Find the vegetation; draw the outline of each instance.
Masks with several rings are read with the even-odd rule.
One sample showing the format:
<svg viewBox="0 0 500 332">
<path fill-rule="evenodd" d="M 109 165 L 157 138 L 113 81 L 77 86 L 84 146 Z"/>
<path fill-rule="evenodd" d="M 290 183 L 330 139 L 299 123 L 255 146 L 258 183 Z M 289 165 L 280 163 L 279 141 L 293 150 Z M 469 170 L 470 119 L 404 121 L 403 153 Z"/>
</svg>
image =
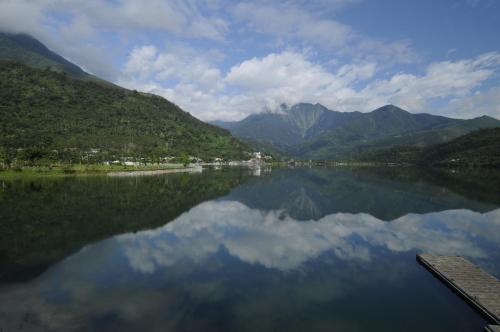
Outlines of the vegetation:
<svg viewBox="0 0 500 332">
<path fill-rule="evenodd" d="M 37 274 L 47 266 L 85 245 L 120 233 L 133 232 L 162 226 L 190 208 L 206 200 L 212 199 L 228 193 L 230 189 L 246 180 L 247 176 L 243 169 L 234 168 L 223 172 L 207 171 L 200 174 L 172 174 L 159 176 L 133 177 L 127 178 L 98 176 L 73 178 L 57 177 L 27 178 L 0 180 L 0 208 L 2 220 L 0 224 L 0 280 L 8 279 L 10 275 L 25 273 L 27 278 Z"/>
<path fill-rule="evenodd" d="M 391 163 L 427 166 L 468 167 L 477 167 L 500 168 L 500 127 L 496 128 L 484 129 L 472 132 L 446 143 L 440 144 L 425 148 L 411 147 L 400 147 L 376 151 L 363 154 L 352 160 L 359 161 L 381 163 Z"/>
<path fill-rule="evenodd" d="M 183 168 L 184 164 L 163 164 L 159 165 L 153 164 L 142 165 L 104 164 L 75 164 L 71 165 L 65 164 L 53 164 L 45 166 L 29 166 L 4 169 L 0 169 L 0 179 L 31 179 L 41 177 L 77 176 L 100 175 L 112 172 L 123 172 L 138 171 L 157 170 L 178 169 Z"/>
<path fill-rule="evenodd" d="M 44 45 L 37 40 L 30 36 L 25 34 L 15 34 L 1 33 L 0 31 L 0 59 L 16 61 L 29 65 L 35 68 L 44 69 L 49 69 L 56 72 L 65 73 L 73 77 L 84 79 L 89 79 L 91 76 L 80 68 L 57 54 L 51 51 Z"/>
<path fill-rule="evenodd" d="M 425 164 L 455 166 L 490 167 L 500 168 L 500 127 L 496 128 L 479 130 L 458 138 L 447 143 L 434 146 L 424 150 L 421 157 L 421 163 Z"/>
<path fill-rule="evenodd" d="M 49 165 L 55 162 L 90 164 L 113 160 L 131 160 L 141 162 L 156 162 L 165 161 L 167 157 L 177 157 L 184 153 L 207 160 L 218 158 L 239 160 L 248 158 L 248 146 L 235 139 L 225 130 L 200 121 L 163 98 L 96 82 L 82 80 L 49 70 L 36 69 L 16 62 L 0 60 L 0 163 L 5 167 L 15 167 Z"/>
<path fill-rule="evenodd" d="M 254 147 L 273 146 L 276 151 L 275 155 L 287 155 L 294 158 L 319 160 L 344 158 L 366 152 L 387 148 L 401 146 L 423 147 L 445 142 L 477 129 L 488 128 L 500 126 L 500 121 L 486 116 L 468 120 L 455 119 L 427 114 L 412 114 L 392 105 L 388 105 L 368 113 L 352 112 L 339 112 L 331 111 L 319 104 L 311 104 L 301 103 L 288 108 L 283 106 L 280 113 L 264 113 L 251 115 L 242 121 L 234 122 L 213 122 L 216 124 L 231 131 L 233 135 L 245 140 Z"/>
</svg>

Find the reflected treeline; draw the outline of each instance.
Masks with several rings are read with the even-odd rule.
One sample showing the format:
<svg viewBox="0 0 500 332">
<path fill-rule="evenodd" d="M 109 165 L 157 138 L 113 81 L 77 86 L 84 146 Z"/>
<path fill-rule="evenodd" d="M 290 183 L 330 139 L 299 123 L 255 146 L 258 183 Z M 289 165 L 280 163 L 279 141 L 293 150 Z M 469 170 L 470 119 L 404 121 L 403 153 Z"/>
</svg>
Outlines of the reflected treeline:
<svg viewBox="0 0 500 332">
<path fill-rule="evenodd" d="M 275 169 L 271 176 L 249 181 L 246 185 L 235 189 L 228 198 L 238 200 L 251 207 L 267 210 L 282 209 L 285 213 L 298 220 L 317 220 L 328 214 L 344 212 L 349 213 L 368 213 L 382 220 L 390 221 L 409 213 L 426 213 L 454 209 L 468 209 L 479 212 L 488 212 L 500 206 L 500 172 L 482 170 L 481 173 L 444 171 L 404 168 L 360 168 L 356 169 L 336 168 L 300 168 L 296 169 Z"/>
<path fill-rule="evenodd" d="M 192 207 L 204 201 L 225 195 L 235 186 L 243 182 L 247 178 L 248 170 L 240 169 L 231 169 L 224 171 L 208 171 L 201 174 L 172 174 L 157 176 L 123 178 L 103 177 L 49 178 L 26 179 L 13 181 L 0 180 L 0 280 L 29 278 L 44 270 L 49 264 L 57 260 L 89 243 L 117 234 L 159 227 L 165 224 Z"/>
<path fill-rule="evenodd" d="M 252 170 L 234 168 L 221 171 L 207 171 L 197 175 L 175 174 L 147 177 L 117 178 L 105 177 L 49 178 L 26 179 L 12 181 L 0 180 L 0 280 L 21 279 L 23 274 L 29 278 L 43 270 L 50 264 L 87 244 L 118 234 L 160 227 L 187 210 L 204 201 L 227 195 L 223 199 L 240 201 L 249 207 L 266 211 L 281 210 L 281 217 L 289 216 L 296 220 L 318 220 L 332 213 L 365 213 L 385 221 L 391 221 L 409 213 L 420 214 L 455 209 L 466 209 L 483 213 L 500 207 L 500 173 L 483 170 L 479 173 L 443 171 L 439 172 L 418 169 L 376 168 L 349 169 L 345 168 L 318 168 L 274 169 L 270 174 L 264 173 L 247 181 Z"/>
<path fill-rule="evenodd" d="M 463 196 L 473 200 L 492 203 L 497 206 L 500 205 L 500 171 L 489 169 L 444 169 L 440 170 L 429 171 L 423 172 L 425 177 L 430 181 L 438 185 L 444 186 Z"/>
</svg>

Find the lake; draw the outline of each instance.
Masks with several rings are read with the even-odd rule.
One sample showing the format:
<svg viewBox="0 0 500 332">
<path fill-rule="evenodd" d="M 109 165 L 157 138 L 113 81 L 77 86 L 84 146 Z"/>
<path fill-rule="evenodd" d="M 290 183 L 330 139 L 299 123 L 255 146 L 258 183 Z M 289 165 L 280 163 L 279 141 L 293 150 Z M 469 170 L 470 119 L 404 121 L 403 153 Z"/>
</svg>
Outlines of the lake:
<svg viewBox="0 0 500 332">
<path fill-rule="evenodd" d="M 496 276 L 500 276 L 500 175 L 494 172 L 442 172 L 407 169 L 286 168 L 253 170 L 235 168 L 204 171 L 200 174 L 173 174 L 116 178 L 107 176 L 0 180 L 0 331 L 398 331 L 482 331 L 487 321 L 421 266 L 414 257 L 421 252 L 463 256 Z"/>
</svg>

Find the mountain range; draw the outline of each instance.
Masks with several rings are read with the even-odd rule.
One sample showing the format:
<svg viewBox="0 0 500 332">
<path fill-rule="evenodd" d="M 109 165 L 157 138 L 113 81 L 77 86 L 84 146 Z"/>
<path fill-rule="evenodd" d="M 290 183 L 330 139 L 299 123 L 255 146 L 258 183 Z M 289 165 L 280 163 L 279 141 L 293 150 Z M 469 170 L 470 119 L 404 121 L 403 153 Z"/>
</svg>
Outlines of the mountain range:
<svg viewBox="0 0 500 332">
<path fill-rule="evenodd" d="M 50 50 L 37 40 L 27 35 L 15 35 L 0 33 L 0 154 L 1 164 L 20 163 L 34 165 L 56 161 L 73 162 L 99 162 L 121 158 L 146 158 L 153 161 L 187 154 L 209 160 L 216 158 L 235 159 L 247 159 L 251 148 L 235 138 L 226 130 L 201 121 L 162 97 L 125 89 L 95 77 Z"/>
<path fill-rule="evenodd" d="M 413 146 L 422 147 L 445 142 L 463 135 L 475 130 L 500 126 L 500 121 L 491 117 L 485 116 L 467 120 L 450 118 L 428 114 L 413 114 L 393 105 L 386 105 L 368 113 L 356 112 L 344 112 L 332 111 L 320 104 L 300 103 L 290 107 L 283 104 L 277 112 L 267 112 L 251 115 L 240 121 L 232 122 L 216 121 L 212 123 L 228 130 L 235 136 L 247 141 L 256 148 L 273 150 L 278 153 L 304 159 L 327 159 L 344 158 L 384 148 L 389 148 L 397 146 Z"/>
<path fill-rule="evenodd" d="M 400 159 L 401 153 L 369 154 L 374 152 L 403 146 L 421 148 L 446 142 L 479 129 L 500 127 L 500 120 L 485 116 L 466 120 L 426 114 L 413 114 L 393 105 L 387 105 L 368 113 L 333 111 L 320 104 L 300 103 L 292 106 L 282 105 L 277 111 L 253 114 L 240 121 L 204 123 L 162 97 L 125 89 L 94 76 L 49 49 L 29 35 L 0 33 L 0 156 L 3 164 L 12 160 L 24 160 L 31 165 L 42 161 L 99 161 L 122 157 L 145 158 L 158 161 L 161 157 L 188 154 L 210 160 L 219 157 L 227 159 L 245 159 L 253 149 L 277 155 L 305 159 L 343 159 L 358 156 L 395 156 Z"/>
</svg>

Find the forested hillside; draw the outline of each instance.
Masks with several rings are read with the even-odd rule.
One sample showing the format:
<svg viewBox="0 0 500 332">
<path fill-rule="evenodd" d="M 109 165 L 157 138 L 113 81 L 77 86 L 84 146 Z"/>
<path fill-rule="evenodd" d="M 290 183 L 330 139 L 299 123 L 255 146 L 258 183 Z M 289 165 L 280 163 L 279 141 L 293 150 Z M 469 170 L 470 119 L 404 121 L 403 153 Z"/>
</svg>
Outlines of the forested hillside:
<svg viewBox="0 0 500 332">
<path fill-rule="evenodd" d="M 0 61 L 0 156 L 3 163 L 9 163 L 15 160 L 30 164 L 35 164 L 53 161 L 76 162 L 98 162 L 120 158 L 146 158 L 154 162 L 165 157 L 187 154 L 207 160 L 218 157 L 229 159 L 247 158 L 249 149 L 246 145 L 233 138 L 227 130 L 207 124 L 195 118 L 164 98 L 90 81 L 75 79 L 64 72 L 60 73 L 47 69 L 37 69 L 17 62 L 7 61 Z"/>
<path fill-rule="evenodd" d="M 500 127 L 475 131 L 445 143 L 439 144 L 425 148 L 411 147 L 400 147 L 389 149 L 384 149 L 360 155 L 354 159 L 359 161 L 383 163 L 395 163 L 425 166 L 470 167 L 477 167 L 500 168 Z"/>
<path fill-rule="evenodd" d="M 500 126 L 500 120 L 485 116 L 466 120 L 426 114 L 413 114 L 393 105 L 387 105 L 368 113 L 332 111 L 319 104 L 300 103 L 290 107 L 282 106 L 278 112 L 254 114 L 238 122 L 215 122 L 213 123 L 227 129 L 235 136 L 245 140 L 255 147 L 271 146 L 282 154 L 286 154 L 301 159 L 340 159 L 370 151 L 399 146 L 405 146 L 424 147 L 445 142 L 477 129 L 488 128 Z"/>
</svg>

